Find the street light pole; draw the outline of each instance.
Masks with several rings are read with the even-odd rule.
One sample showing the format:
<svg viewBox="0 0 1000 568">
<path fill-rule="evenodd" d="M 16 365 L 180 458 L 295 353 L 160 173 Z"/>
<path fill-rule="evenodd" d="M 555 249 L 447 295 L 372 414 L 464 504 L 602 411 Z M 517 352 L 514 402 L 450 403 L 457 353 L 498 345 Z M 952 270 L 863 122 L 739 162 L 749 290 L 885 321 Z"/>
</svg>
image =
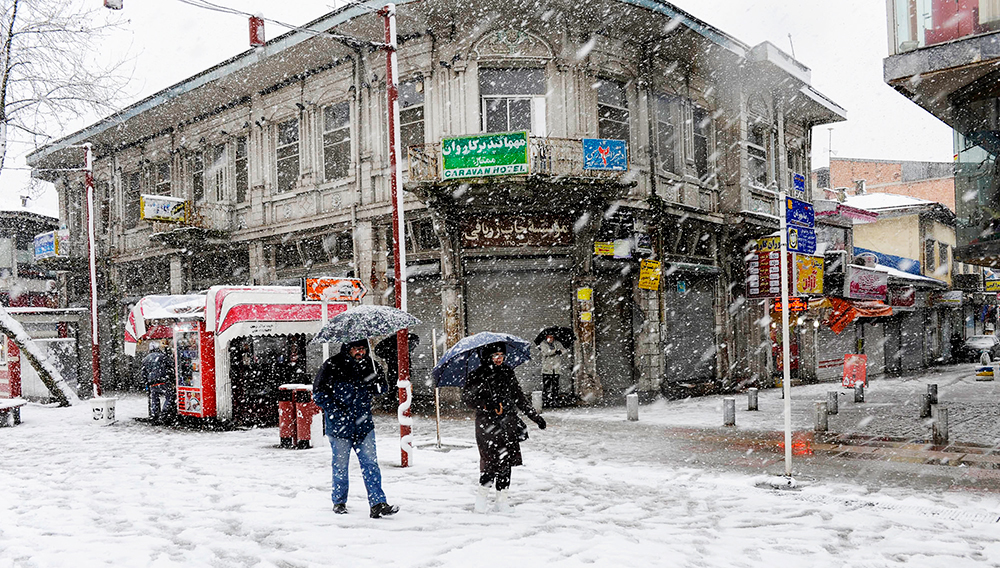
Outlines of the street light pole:
<svg viewBox="0 0 1000 568">
<path fill-rule="evenodd" d="M 387 3 L 378 13 L 385 21 L 385 42 L 382 47 L 386 52 L 386 76 L 391 197 L 393 205 L 393 252 L 395 279 L 395 302 L 397 309 L 407 310 L 405 265 L 406 259 L 403 193 L 399 187 L 401 176 L 401 166 L 399 162 L 400 146 L 400 132 L 399 123 L 396 20 L 396 8 L 394 3 Z M 408 328 L 397 331 L 397 356 L 399 408 L 397 412 L 400 429 L 401 467 L 408 467 L 412 450 L 412 438 L 411 434 L 412 420 L 410 409 L 412 394 L 408 340 Z"/>
<path fill-rule="evenodd" d="M 100 352 L 98 326 L 97 276 L 96 261 L 96 249 L 94 207 L 93 154 L 91 144 L 87 143 L 84 147 L 85 151 L 85 183 L 87 222 L 87 235 L 89 267 L 92 352 L 93 388 L 93 396 L 98 397 L 102 395 L 102 390 L 100 376 Z"/>
</svg>

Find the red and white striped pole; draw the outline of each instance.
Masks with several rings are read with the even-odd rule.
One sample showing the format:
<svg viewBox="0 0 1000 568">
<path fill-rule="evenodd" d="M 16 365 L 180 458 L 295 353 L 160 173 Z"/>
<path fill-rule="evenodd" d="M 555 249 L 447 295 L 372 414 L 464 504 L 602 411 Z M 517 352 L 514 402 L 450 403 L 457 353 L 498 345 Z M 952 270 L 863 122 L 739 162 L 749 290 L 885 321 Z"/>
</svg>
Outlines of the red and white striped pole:
<svg viewBox="0 0 1000 568">
<path fill-rule="evenodd" d="M 389 2 L 378 13 L 385 20 L 385 43 L 383 47 L 387 54 L 386 69 L 390 178 L 390 183 L 393 206 L 393 255 L 395 270 L 395 304 L 398 309 L 407 311 L 405 265 L 406 261 L 403 193 L 399 187 L 401 178 L 398 91 L 397 51 L 395 4 Z M 408 467 L 413 448 L 411 435 L 412 419 L 410 412 L 412 392 L 407 328 L 397 332 L 397 356 L 399 408 L 397 412 L 400 428 L 401 466 Z"/>
<path fill-rule="evenodd" d="M 87 224 L 87 234 L 90 282 L 90 301 L 91 323 L 93 386 L 93 396 L 99 398 L 102 394 L 100 375 L 100 350 L 99 341 L 96 255 L 96 245 L 94 211 L 94 190 L 92 146 L 88 143 L 84 145 L 85 151 L 85 181 Z"/>
</svg>

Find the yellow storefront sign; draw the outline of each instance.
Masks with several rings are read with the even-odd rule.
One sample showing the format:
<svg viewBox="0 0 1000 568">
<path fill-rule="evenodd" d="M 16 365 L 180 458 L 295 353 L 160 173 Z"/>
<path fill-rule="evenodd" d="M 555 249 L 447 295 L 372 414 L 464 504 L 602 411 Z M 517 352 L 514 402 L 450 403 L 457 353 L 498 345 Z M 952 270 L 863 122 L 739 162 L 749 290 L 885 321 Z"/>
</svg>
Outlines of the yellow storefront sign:
<svg viewBox="0 0 1000 568">
<path fill-rule="evenodd" d="M 990 292 L 1000 292 L 1000 280 L 985 280 L 985 291 Z"/>
<path fill-rule="evenodd" d="M 795 295 L 819 295 L 823 294 L 824 262 L 824 257 L 794 254 Z"/>
<path fill-rule="evenodd" d="M 660 277 L 661 273 L 660 269 L 661 263 L 658 261 L 645 259 L 640 262 L 640 275 L 638 288 L 648 290 L 658 290 L 660 282 Z"/>
<path fill-rule="evenodd" d="M 596 241 L 594 244 L 594 254 L 597 256 L 613 256 L 615 251 L 615 246 L 613 242 L 608 242 Z"/>
</svg>

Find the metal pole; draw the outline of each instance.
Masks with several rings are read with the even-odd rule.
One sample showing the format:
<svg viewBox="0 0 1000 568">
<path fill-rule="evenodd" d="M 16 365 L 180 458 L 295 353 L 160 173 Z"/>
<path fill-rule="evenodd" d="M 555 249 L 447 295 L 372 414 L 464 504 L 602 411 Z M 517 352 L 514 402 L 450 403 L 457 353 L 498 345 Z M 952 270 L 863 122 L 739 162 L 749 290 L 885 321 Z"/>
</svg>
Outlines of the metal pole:
<svg viewBox="0 0 1000 568">
<path fill-rule="evenodd" d="M 780 211 L 779 209 L 781 292 L 782 309 L 781 313 L 783 372 L 783 378 L 782 382 L 784 403 L 785 451 L 785 477 L 791 477 L 792 442 L 791 423 L 790 378 L 790 350 L 789 313 L 788 250 L 787 246 L 786 193 L 782 190 L 779 194 Z"/>
<path fill-rule="evenodd" d="M 435 384 L 435 400 L 436 422 L 437 448 L 441 448 L 440 417 L 440 388 Z M 434 363 L 436 364 L 438 360 L 436 337 L 436 328 L 432 328 L 432 355 Z"/>
<path fill-rule="evenodd" d="M 97 284 L 96 247 L 94 212 L 94 190 L 92 146 L 88 143 L 84 145 L 85 151 L 85 182 L 88 240 L 88 252 L 89 264 L 92 353 L 93 393 L 94 398 L 102 396 L 102 390 L 100 376 L 100 353 L 99 338 Z"/>
<path fill-rule="evenodd" d="M 405 266 L 406 260 L 403 194 L 399 187 L 401 177 L 399 121 L 396 23 L 395 16 L 396 8 L 394 3 L 388 3 L 378 13 L 385 20 L 385 26 L 386 76 L 391 196 L 393 203 L 393 254 L 395 269 L 395 302 L 397 308 L 407 311 L 406 299 Z M 398 417 L 400 428 L 401 467 L 408 467 L 412 446 L 411 430 L 412 420 L 410 412 L 411 398 L 410 367 L 407 329 L 402 329 L 397 334 L 397 357 L 399 400 Z"/>
</svg>

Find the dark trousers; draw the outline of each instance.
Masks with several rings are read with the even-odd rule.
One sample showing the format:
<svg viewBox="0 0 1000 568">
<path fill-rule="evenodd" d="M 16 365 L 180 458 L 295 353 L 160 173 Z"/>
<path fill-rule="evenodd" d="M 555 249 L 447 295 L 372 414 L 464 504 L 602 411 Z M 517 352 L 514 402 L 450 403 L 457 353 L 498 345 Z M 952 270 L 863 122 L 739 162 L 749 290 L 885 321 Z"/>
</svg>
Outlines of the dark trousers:
<svg viewBox="0 0 1000 568">
<path fill-rule="evenodd" d="M 489 485 L 495 482 L 495 486 L 498 491 L 506 490 L 510 486 L 511 478 L 511 468 L 510 464 L 502 465 L 487 464 L 481 467 L 480 485 Z"/>
<path fill-rule="evenodd" d="M 559 375 L 557 374 L 542 374 L 543 394 L 543 406 L 554 406 L 557 402 L 560 394 Z"/>
<path fill-rule="evenodd" d="M 173 390 L 165 383 L 149 385 L 149 414 L 151 419 L 155 422 L 159 422 L 172 420 L 176 410 Z M 161 397 L 163 398 L 162 409 L 161 408 Z"/>
</svg>

